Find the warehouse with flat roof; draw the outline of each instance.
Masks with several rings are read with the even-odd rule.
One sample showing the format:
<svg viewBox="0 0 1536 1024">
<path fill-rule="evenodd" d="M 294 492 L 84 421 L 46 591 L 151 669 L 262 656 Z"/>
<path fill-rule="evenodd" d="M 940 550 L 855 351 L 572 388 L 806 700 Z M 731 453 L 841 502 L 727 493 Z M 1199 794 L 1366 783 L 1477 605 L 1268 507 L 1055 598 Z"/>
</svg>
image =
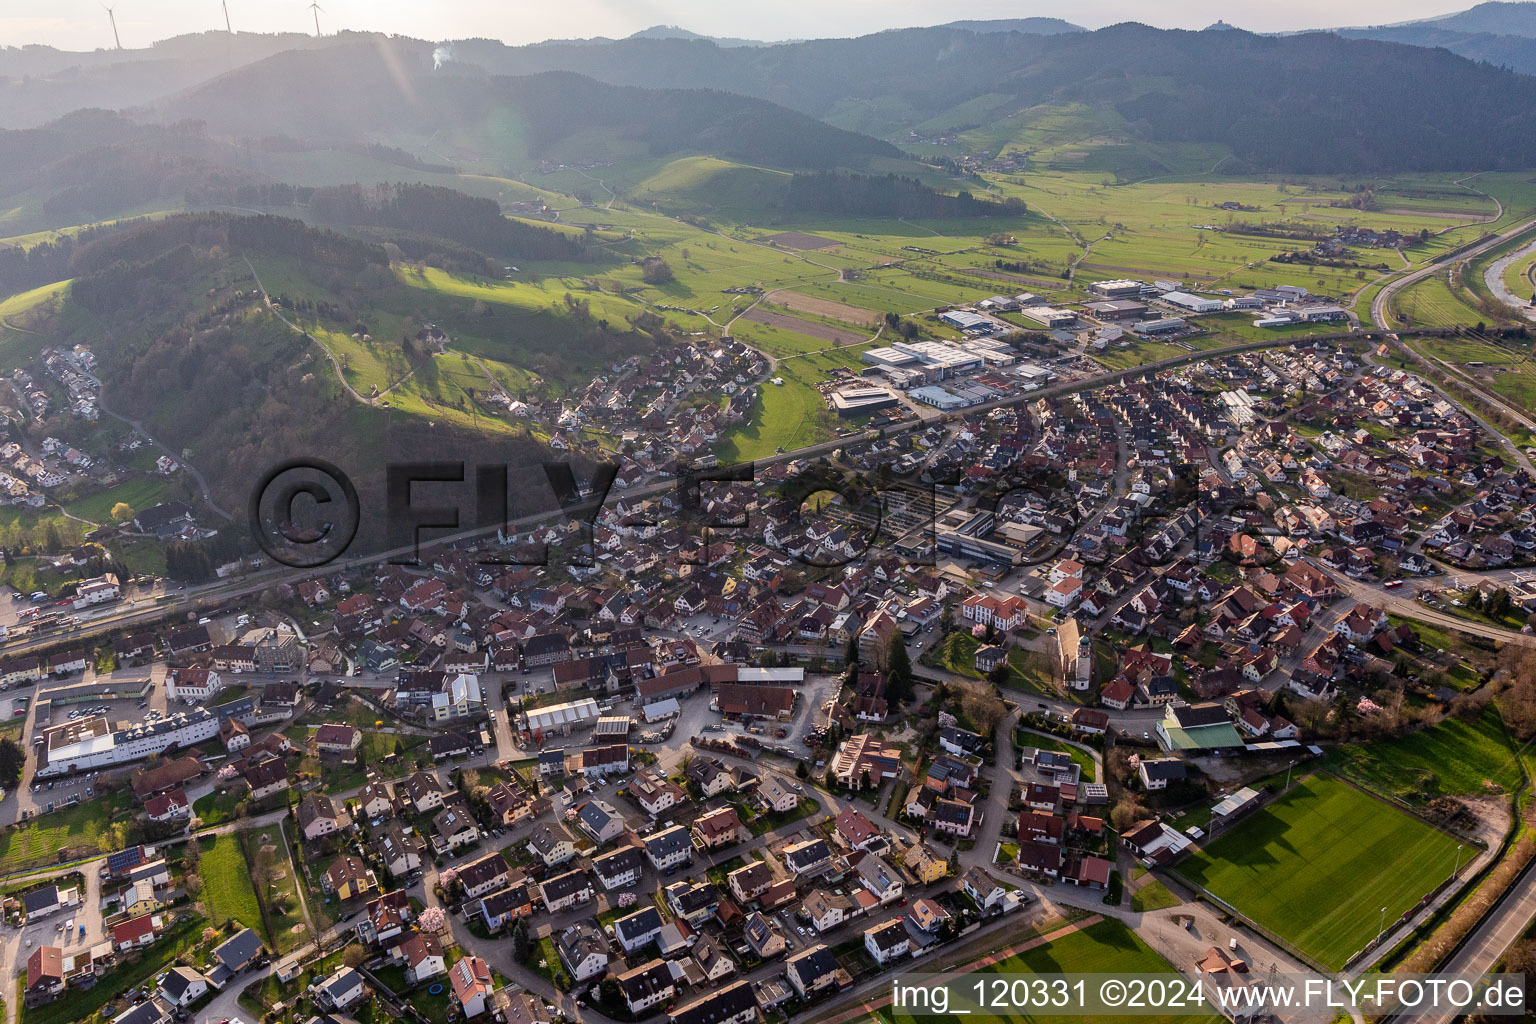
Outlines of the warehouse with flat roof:
<svg viewBox="0 0 1536 1024">
<path fill-rule="evenodd" d="M 1219 311 L 1225 308 L 1222 300 L 1205 298 L 1180 291 L 1172 291 L 1161 296 L 1161 301 L 1177 307 L 1197 313 L 1207 313 Z"/>
<path fill-rule="evenodd" d="M 834 392 L 831 398 L 832 407 L 840 417 L 851 417 L 863 415 L 899 405 L 896 395 L 888 389 L 880 387 L 857 387 Z"/>
</svg>

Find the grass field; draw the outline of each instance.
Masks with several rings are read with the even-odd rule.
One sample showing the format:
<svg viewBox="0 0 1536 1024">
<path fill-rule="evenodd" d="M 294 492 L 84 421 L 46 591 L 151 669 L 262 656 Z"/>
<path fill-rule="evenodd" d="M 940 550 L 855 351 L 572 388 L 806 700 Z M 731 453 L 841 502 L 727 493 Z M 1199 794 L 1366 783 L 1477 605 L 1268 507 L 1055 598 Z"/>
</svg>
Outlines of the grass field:
<svg viewBox="0 0 1536 1024">
<path fill-rule="evenodd" d="M 56 862 L 64 854 L 75 856 L 112 848 L 113 837 L 109 835 L 114 817 L 132 803 L 128 794 L 114 794 L 102 799 L 97 799 L 46 814 L 0 832 L 0 861 L 13 869 L 30 864 Z"/>
<path fill-rule="evenodd" d="M 1179 865 L 1178 873 L 1195 885 L 1202 886 L 1328 969 L 1337 970 L 1375 936 L 1383 918 L 1391 923 L 1451 873 L 1457 856 L 1458 842 L 1399 810 L 1329 776 L 1311 776 Z"/>
<path fill-rule="evenodd" d="M 235 836 L 218 836 L 200 841 L 201 851 L 199 869 L 203 882 L 201 897 L 213 926 L 222 927 L 225 921 L 232 919 L 260 933 L 264 930 L 260 909 L 251 879 L 251 873 L 242 851 L 239 838 Z"/>
<path fill-rule="evenodd" d="M 1137 912 L 1145 912 L 1177 906 L 1182 902 L 1162 882 L 1154 879 L 1135 891 L 1131 898 L 1132 909 Z"/>
<path fill-rule="evenodd" d="M 975 982 L 990 974 L 1048 974 L 1063 973 L 1172 974 L 1172 967 L 1123 923 L 1114 919 L 1106 919 L 969 975 L 950 987 L 953 992 L 971 994 Z M 884 1007 L 875 1014 L 888 1024 L 934 1020 L 933 1016 L 915 1015 L 903 1010 Z M 1218 1019 L 1213 1016 L 1204 1017 L 1181 1014 L 1138 1018 L 1150 1022 L 1197 1022 Z M 981 1015 L 977 1019 L 1020 1021 L 1062 1019 L 1046 1016 L 1035 1018 L 1021 1013 L 1007 1016 Z M 1123 1018 L 1076 1016 L 1079 1021 L 1115 1020 Z"/>
<path fill-rule="evenodd" d="M 828 378 L 835 368 L 858 368 L 862 345 L 834 351 L 786 358 L 780 361 L 775 376 L 785 382 L 781 385 L 765 382 L 760 388 L 746 424 L 724 437 L 715 451 L 723 463 L 750 460 L 771 455 L 780 447 L 791 450 L 831 439 L 838 431 L 852 425 L 853 421 L 841 420 L 829 409 L 814 384 Z"/>
<path fill-rule="evenodd" d="M 101 524 L 110 523 L 110 512 L 113 506 L 120 502 L 126 503 L 137 513 L 163 502 L 170 487 L 168 479 L 151 477 L 132 480 L 117 486 L 69 503 L 63 507 L 71 514 Z"/>
<path fill-rule="evenodd" d="M 1411 802 L 1421 802 L 1437 795 L 1461 795 L 1513 790 L 1520 783 L 1520 770 L 1495 708 L 1491 704 L 1478 720 L 1469 724 L 1451 716 L 1433 727 L 1398 738 L 1365 744 L 1342 744 L 1331 749 L 1324 763 L 1332 770 L 1367 788 Z"/>
</svg>

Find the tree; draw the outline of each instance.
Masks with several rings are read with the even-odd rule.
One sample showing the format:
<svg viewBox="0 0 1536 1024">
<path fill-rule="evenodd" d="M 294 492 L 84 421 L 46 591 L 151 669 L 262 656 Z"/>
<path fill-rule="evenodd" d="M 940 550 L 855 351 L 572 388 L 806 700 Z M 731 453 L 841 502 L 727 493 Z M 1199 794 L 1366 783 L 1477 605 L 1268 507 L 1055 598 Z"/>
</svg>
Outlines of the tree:
<svg viewBox="0 0 1536 1024">
<path fill-rule="evenodd" d="M 0 785 L 8 790 L 14 789 L 20 780 L 25 762 L 25 750 L 13 740 L 8 738 L 0 741 Z"/>
<path fill-rule="evenodd" d="M 987 677 L 989 681 L 996 685 L 1000 686 L 1008 680 L 1010 670 L 1006 661 L 1000 661 L 989 671 Z"/>
<path fill-rule="evenodd" d="M 1147 817 L 1148 813 L 1132 793 L 1126 792 L 1121 797 L 1112 810 L 1110 816 L 1113 827 L 1122 834 L 1138 821 Z"/>
<path fill-rule="evenodd" d="M 647 284 L 660 285 L 673 281 L 675 276 L 670 266 L 665 260 L 658 257 L 652 257 L 645 260 L 642 267 L 642 278 Z"/>
<path fill-rule="evenodd" d="M 528 928 L 525 918 L 519 917 L 514 924 L 511 934 L 512 955 L 518 963 L 527 964 L 530 959 L 533 947 L 530 937 Z"/>
<path fill-rule="evenodd" d="M 112 520 L 118 523 L 125 523 L 131 521 L 135 516 L 135 511 L 130 505 L 125 502 L 118 502 L 113 505 L 109 513 Z"/>
<path fill-rule="evenodd" d="M 355 969 L 361 966 L 367 958 L 367 952 L 361 945 L 354 943 L 347 946 L 342 952 L 342 962 L 345 966 Z"/>
<path fill-rule="evenodd" d="M 960 863 L 957 850 L 952 850 L 948 859 L 948 873 L 952 876 L 957 876 L 960 871 Z"/>
<path fill-rule="evenodd" d="M 809 774 L 809 770 L 804 760 L 797 761 L 796 773 L 797 777 L 803 780 L 807 778 Z"/>
<path fill-rule="evenodd" d="M 855 631 L 850 631 L 844 650 L 844 662 L 850 679 L 855 678 L 860 663 L 859 648 L 859 634 Z"/>
<path fill-rule="evenodd" d="M 903 705 L 911 700 L 915 691 L 915 683 L 911 662 L 905 644 L 905 639 L 900 630 L 892 630 L 888 642 L 886 657 L 887 685 L 888 698 L 893 706 L 899 709 Z"/>
<path fill-rule="evenodd" d="M 978 732 L 984 737 L 992 737 L 998 724 L 1008 712 L 1006 706 L 1001 698 L 978 685 L 972 685 L 965 688 L 961 698 L 961 710 L 975 725 Z"/>
</svg>

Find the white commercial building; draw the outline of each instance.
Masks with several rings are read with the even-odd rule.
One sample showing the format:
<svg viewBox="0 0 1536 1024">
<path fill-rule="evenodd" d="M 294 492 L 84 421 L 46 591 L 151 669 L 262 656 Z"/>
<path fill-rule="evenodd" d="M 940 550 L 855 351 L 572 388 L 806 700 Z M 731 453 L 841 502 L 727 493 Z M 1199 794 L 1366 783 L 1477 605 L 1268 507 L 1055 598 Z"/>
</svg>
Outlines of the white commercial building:
<svg viewBox="0 0 1536 1024">
<path fill-rule="evenodd" d="M 1126 298 L 1140 295 L 1145 287 L 1141 281 L 1128 279 L 1116 279 L 1093 282 L 1089 287 L 1091 291 L 1108 298 Z"/>
<path fill-rule="evenodd" d="M 1180 291 L 1173 291 L 1161 296 L 1162 301 L 1171 305 L 1197 313 L 1207 313 L 1220 311 L 1225 308 L 1223 300 L 1204 298 Z"/>
<path fill-rule="evenodd" d="M 217 737 L 220 718 L 205 708 L 198 707 L 184 713 L 177 713 L 151 723 L 140 723 L 112 733 L 105 716 L 96 716 L 47 730 L 40 752 L 37 776 L 47 777 L 134 761 L 175 749 L 192 746 Z"/>
<path fill-rule="evenodd" d="M 1052 329 L 1069 326 L 1076 322 L 1077 317 L 1075 313 L 1069 311 L 1047 306 L 1033 306 L 1021 310 L 1020 314 L 1026 318 Z"/>
</svg>

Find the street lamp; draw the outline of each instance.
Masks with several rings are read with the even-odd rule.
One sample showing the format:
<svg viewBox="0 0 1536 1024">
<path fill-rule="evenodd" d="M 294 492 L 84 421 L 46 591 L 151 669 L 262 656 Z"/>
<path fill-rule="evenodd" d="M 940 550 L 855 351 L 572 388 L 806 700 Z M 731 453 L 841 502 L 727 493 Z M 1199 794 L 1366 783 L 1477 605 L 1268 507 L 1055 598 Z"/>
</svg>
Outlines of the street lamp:
<svg viewBox="0 0 1536 1024">
<path fill-rule="evenodd" d="M 1381 908 L 1381 917 L 1378 932 L 1378 942 L 1384 930 L 1384 919 L 1387 908 L 1385 906 Z"/>
</svg>

